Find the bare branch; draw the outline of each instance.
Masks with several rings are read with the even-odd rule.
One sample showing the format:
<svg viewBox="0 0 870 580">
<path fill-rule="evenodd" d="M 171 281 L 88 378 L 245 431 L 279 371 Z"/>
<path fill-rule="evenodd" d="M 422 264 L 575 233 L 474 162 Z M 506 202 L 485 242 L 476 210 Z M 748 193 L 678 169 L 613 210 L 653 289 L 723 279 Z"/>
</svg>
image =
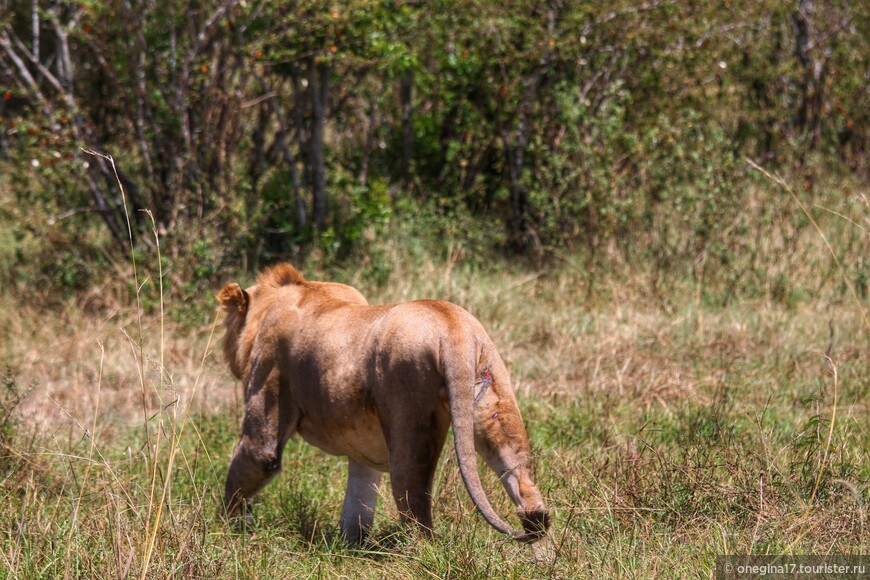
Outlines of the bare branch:
<svg viewBox="0 0 870 580">
<path fill-rule="evenodd" d="M 39 60 L 40 58 L 40 26 L 39 5 L 38 0 L 33 0 L 32 5 L 32 35 L 33 39 L 31 53 L 34 59 Z"/>
<path fill-rule="evenodd" d="M 37 83 L 24 62 L 15 51 L 12 46 L 8 34 L 11 30 L 7 27 L 0 35 L 0 44 L 3 48 L 18 70 L 19 75 L 24 81 L 27 86 L 39 103 L 45 107 L 50 108 Z"/>
<path fill-rule="evenodd" d="M 7 28 L 4 35 L 0 36 L 0 44 L 5 46 L 9 43 L 9 39 L 4 36 L 7 32 L 17 48 L 25 54 L 30 62 L 58 93 L 62 95 L 66 93 L 65 89 L 55 75 L 39 61 L 34 59 L 33 56 L 24 44 L 13 31 Z"/>
<path fill-rule="evenodd" d="M 707 41 L 715 36 L 726 36 L 730 39 L 738 46 L 740 46 L 740 42 L 731 37 L 729 33 L 739 29 L 748 28 L 755 30 L 758 30 L 758 26 L 748 22 L 735 22 L 717 28 L 700 37 L 695 43 L 695 48 L 701 48 Z"/>
<path fill-rule="evenodd" d="M 677 0 L 664 1 L 658 0 L 657 1 L 647 2 L 641 5 L 628 8 L 624 10 L 610 12 L 604 17 L 583 27 L 582 34 L 588 34 L 596 28 L 623 16 L 638 14 L 651 11 L 676 4 Z"/>
</svg>

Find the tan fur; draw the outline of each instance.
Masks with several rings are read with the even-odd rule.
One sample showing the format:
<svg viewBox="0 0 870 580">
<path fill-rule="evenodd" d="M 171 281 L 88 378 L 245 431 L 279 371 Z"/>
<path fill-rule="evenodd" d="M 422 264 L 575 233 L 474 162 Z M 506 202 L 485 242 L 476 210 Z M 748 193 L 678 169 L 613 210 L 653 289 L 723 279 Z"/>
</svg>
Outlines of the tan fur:
<svg viewBox="0 0 870 580">
<path fill-rule="evenodd" d="M 441 301 L 421 301 L 385 306 L 370 306 L 359 292 L 342 284 L 309 282 L 288 263 L 264 270 L 255 285 L 243 291 L 236 283 L 225 286 L 217 296 L 227 314 L 224 353 L 232 373 L 245 384 L 245 411 L 241 440 L 231 462 L 226 489 L 227 510 L 234 514 L 280 470 L 282 449 L 294 432 L 329 454 L 349 456 L 349 479 L 341 520 L 342 533 L 352 543 L 360 540 L 372 524 L 380 472 L 390 472 L 393 495 L 404 520 L 417 523 L 426 534 L 432 530 L 431 499 L 433 475 L 449 428 L 452 423 L 460 471 L 473 502 L 491 526 L 524 542 L 541 538 L 550 523 L 543 500 L 530 475 L 531 451 L 506 368 L 479 321 L 458 306 Z M 515 504 L 526 533 L 515 533 L 493 510 L 483 490 L 477 470 L 475 448 L 498 475 Z"/>
</svg>

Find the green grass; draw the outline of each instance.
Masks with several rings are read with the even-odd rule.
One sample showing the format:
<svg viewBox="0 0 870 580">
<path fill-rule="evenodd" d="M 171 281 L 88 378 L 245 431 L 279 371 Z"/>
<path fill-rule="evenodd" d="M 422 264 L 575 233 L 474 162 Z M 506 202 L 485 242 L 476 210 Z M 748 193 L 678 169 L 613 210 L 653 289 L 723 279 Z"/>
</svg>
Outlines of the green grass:
<svg viewBox="0 0 870 580">
<path fill-rule="evenodd" d="M 675 285 L 663 301 L 623 278 L 598 279 L 589 293 L 589 275 L 569 265 L 533 271 L 500 263 L 488 267 L 464 262 L 403 261 L 396 245 L 390 284 L 368 287 L 362 270 L 341 273 L 376 303 L 431 297 L 457 301 L 479 317 L 509 364 L 536 455 L 536 479 L 554 515 L 550 538 L 535 551 L 498 536 L 473 512 L 448 442 L 435 481 L 435 539 L 428 541 L 403 533 L 387 486 L 383 487 L 373 539 L 360 550 L 347 549 L 338 539 L 338 520 L 346 477 L 344 459 L 327 456 L 297 439 L 287 444 L 283 473 L 258 497 L 253 527 L 242 530 L 225 523 L 219 509 L 228 462 L 239 431 L 239 390 L 215 352 L 210 324 L 192 328 L 167 320 L 164 352 L 160 352 L 160 320 L 145 317 L 140 351 L 135 310 L 122 304 L 87 314 L 73 302 L 61 313 L 26 306 L 4 308 L 0 320 L 6 334 L 3 414 L 0 418 L 0 574 L 4 577 L 162 577 L 487 578 L 710 577 L 716 555 L 726 553 L 867 553 L 870 467 L 870 375 L 866 354 L 866 334 L 853 303 L 834 295 L 788 304 L 761 297 L 719 305 L 700 300 L 691 284 Z M 491 473 L 484 480 L 497 511 L 512 518 L 513 509 Z M 144 382 L 138 378 L 139 355 L 144 354 Z"/>
</svg>

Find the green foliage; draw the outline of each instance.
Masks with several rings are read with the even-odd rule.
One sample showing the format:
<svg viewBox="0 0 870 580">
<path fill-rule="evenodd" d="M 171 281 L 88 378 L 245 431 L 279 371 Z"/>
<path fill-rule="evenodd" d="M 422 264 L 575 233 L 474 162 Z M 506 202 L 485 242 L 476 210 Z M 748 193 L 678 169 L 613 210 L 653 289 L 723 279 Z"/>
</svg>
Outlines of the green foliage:
<svg viewBox="0 0 870 580">
<path fill-rule="evenodd" d="M 336 260 L 345 259 L 363 247 L 365 243 L 374 241 L 378 235 L 382 233 L 389 224 L 392 211 L 386 183 L 379 181 L 372 181 L 365 185 L 353 185 L 347 181 L 352 178 L 343 172 L 337 171 L 332 182 L 334 186 L 331 190 L 344 192 L 349 200 L 347 203 L 338 203 L 338 196 L 333 196 L 333 203 L 345 211 L 337 211 L 333 225 L 320 235 L 320 242 L 328 258 Z"/>
<path fill-rule="evenodd" d="M 72 294 L 88 286 L 88 269 L 110 272 L 128 258 L 128 217 L 138 251 L 152 254 L 150 209 L 171 263 L 167 291 L 197 296 L 223 276 L 283 259 L 314 259 L 338 270 L 360 261 L 370 263 L 372 280 L 382 285 L 391 275 L 380 244 L 388 231 L 410 232 L 429 251 L 529 255 L 539 264 L 568 252 L 594 268 L 618 259 L 630 264 L 652 264 L 654 288 L 688 276 L 704 287 L 701 299 L 725 304 L 737 294 L 772 295 L 787 304 L 800 304 L 808 290 L 789 276 L 806 220 L 745 168 L 746 156 L 784 173 L 808 199 L 836 206 L 843 195 L 821 190 L 827 177 L 839 184 L 866 181 L 870 101 L 866 89 L 870 16 L 866 5 L 840 2 L 801 14 L 787 3 L 735 1 L 725 10 L 712 1 L 638 6 L 626 0 L 609 5 L 460 2 L 401 3 L 353 1 L 332 6 L 307 0 L 289 4 L 164 3 L 139 9 L 98 1 L 66 6 L 54 18 L 36 11 L 41 50 L 35 58 L 25 50 L 36 42 L 31 2 L 16 2 L 0 21 L 12 44 L 3 54 L 0 142 L 5 233 L 0 268 L 28 287 L 47 278 Z M 784 235 L 782 272 L 759 241 Z M 113 154 L 125 192 L 122 199 L 112 166 L 81 148 Z M 317 107 L 324 109 L 323 143 L 315 139 Z M 801 29 L 821 44 L 801 53 Z M 867 292 L 866 276 L 859 269 L 852 276 L 859 293 Z M 323 222 L 312 224 L 315 201 L 327 208 Z M 325 193 L 316 184 L 320 168 L 326 175 Z M 69 68 L 54 55 L 69 50 Z"/>
</svg>

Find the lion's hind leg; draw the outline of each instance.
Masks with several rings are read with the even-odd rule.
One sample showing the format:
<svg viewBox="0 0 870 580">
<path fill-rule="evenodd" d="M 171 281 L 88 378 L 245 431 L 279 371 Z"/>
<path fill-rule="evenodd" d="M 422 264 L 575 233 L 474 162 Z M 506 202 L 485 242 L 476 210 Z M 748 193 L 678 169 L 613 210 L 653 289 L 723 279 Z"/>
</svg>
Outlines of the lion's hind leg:
<svg viewBox="0 0 870 580">
<path fill-rule="evenodd" d="M 349 458 L 348 463 L 348 482 L 340 519 L 340 527 L 344 540 L 351 545 L 359 544 L 368 534 L 373 524 L 378 494 L 377 490 L 382 478 L 382 472 L 363 465 Z"/>
<path fill-rule="evenodd" d="M 433 480 L 439 457 L 444 444 L 450 423 L 445 410 L 442 414 L 434 410 L 428 420 L 420 421 L 420 417 L 413 412 L 405 417 L 407 428 L 391 430 L 398 435 L 390 440 L 390 475 L 392 492 L 403 523 L 411 523 L 417 525 L 426 536 L 431 535 L 433 529 L 432 510 L 432 500 Z"/>
</svg>

